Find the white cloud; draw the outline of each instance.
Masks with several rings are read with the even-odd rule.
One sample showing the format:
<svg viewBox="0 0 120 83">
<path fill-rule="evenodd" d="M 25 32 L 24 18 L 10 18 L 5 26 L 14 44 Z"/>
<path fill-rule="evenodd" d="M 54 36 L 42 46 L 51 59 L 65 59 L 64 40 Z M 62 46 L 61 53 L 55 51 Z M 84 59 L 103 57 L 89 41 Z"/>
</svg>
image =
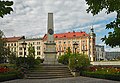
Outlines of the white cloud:
<svg viewBox="0 0 120 83">
<path fill-rule="evenodd" d="M 14 3 L 13 7 L 14 11 L 12 14 L 8 15 L 3 18 L 0 18 L 0 29 L 4 31 L 6 36 L 19 36 L 23 35 L 28 36 L 41 36 L 41 37 L 46 33 L 47 25 L 47 13 L 49 12 L 53 12 L 54 14 L 54 21 L 55 29 L 56 33 L 61 32 L 66 32 L 75 30 L 78 31 L 83 30 L 87 32 L 87 34 L 89 30 L 92 25 L 95 25 L 92 27 L 94 27 L 96 31 L 95 32 L 99 33 L 104 30 L 106 22 L 113 20 L 114 18 L 116 15 L 115 13 L 112 13 L 108 15 L 104 13 L 105 10 L 99 14 L 93 17 L 92 14 L 85 13 L 88 6 L 87 7 L 85 0 L 13 0 L 14 2 Z M 112 18 L 113 18 L 113 19 L 109 19 Z"/>
</svg>

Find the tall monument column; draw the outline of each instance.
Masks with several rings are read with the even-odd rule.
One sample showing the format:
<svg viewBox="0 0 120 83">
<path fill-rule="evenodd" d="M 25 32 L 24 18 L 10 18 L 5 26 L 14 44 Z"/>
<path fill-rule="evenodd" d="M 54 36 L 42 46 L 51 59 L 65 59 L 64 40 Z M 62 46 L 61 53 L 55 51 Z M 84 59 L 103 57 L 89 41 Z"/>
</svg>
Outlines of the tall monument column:
<svg viewBox="0 0 120 83">
<path fill-rule="evenodd" d="M 53 13 L 48 13 L 48 19 L 47 32 L 47 41 L 48 42 L 44 43 L 46 47 L 45 48 L 44 55 L 45 53 L 45 57 L 44 60 L 45 58 L 44 63 L 47 64 L 56 64 L 57 63 L 56 54 L 57 54 L 55 46 L 56 46 L 56 43 L 54 41 L 54 30 L 53 17 Z"/>
</svg>

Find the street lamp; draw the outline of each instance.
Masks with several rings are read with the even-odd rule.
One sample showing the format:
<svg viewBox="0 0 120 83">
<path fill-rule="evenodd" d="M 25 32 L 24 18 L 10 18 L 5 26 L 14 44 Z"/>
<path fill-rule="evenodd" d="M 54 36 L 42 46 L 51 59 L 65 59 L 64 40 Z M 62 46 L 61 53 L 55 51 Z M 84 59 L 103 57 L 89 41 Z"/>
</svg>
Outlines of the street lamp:
<svg viewBox="0 0 120 83">
<path fill-rule="evenodd" d="M 75 49 L 75 56 L 76 54 L 76 49 L 78 48 L 78 44 L 75 42 L 73 45 L 73 49 Z"/>
<path fill-rule="evenodd" d="M 73 45 L 73 51 L 75 48 L 75 53 L 74 60 L 75 62 L 74 63 L 76 64 L 76 49 L 78 48 L 78 44 L 75 42 Z M 75 70 L 76 72 L 76 67 Z"/>
<path fill-rule="evenodd" d="M 85 48 L 84 43 L 83 45 L 83 49 L 82 47 L 83 54 L 84 56 Z"/>
<path fill-rule="evenodd" d="M 26 53 L 25 52 L 27 43 L 26 43 L 24 40 L 22 44 L 24 51 L 24 66 L 25 64 L 25 57 Z"/>
</svg>

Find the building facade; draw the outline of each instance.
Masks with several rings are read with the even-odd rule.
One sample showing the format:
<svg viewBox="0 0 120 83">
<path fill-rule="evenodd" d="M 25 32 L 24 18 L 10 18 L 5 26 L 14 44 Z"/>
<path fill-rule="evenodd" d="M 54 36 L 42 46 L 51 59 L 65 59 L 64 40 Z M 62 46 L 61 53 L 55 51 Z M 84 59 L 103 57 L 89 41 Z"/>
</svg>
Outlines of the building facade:
<svg viewBox="0 0 120 83">
<path fill-rule="evenodd" d="M 42 46 L 43 46 L 42 38 L 34 38 L 32 39 L 23 39 L 18 41 L 18 56 L 21 57 L 19 56 L 23 57 L 24 55 L 24 49 L 22 44 L 25 40 L 26 46 L 25 53 L 25 57 L 29 56 L 28 48 L 31 46 L 34 48 L 35 52 L 35 58 L 39 57 L 42 58 L 43 58 L 43 50 Z"/>
<path fill-rule="evenodd" d="M 76 51 L 78 53 L 82 53 L 88 55 L 88 56 L 91 61 L 95 61 L 96 60 L 96 56 L 95 53 L 96 55 L 95 49 L 96 51 L 95 46 L 95 34 L 92 28 L 91 31 L 88 35 L 87 33 L 82 31 L 78 32 L 72 31 L 74 32 L 70 32 L 64 33 L 54 34 L 54 38 L 56 45 L 57 54 L 58 56 L 62 55 L 66 52 L 68 47 L 70 47 L 72 54 L 74 51 L 73 44 L 76 42 L 78 45 L 78 47 Z M 25 58 L 28 54 L 28 48 L 31 43 L 35 49 L 35 53 L 36 57 L 35 55 L 36 59 L 38 57 L 44 58 L 44 56 L 45 44 L 43 43 L 47 42 L 46 39 L 47 39 L 47 35 L 45 34 L 43 38 L 39 38 L 27 39 L 15 37 L 12 38 L 17 40 L 13 41 L 15 42 L 11 41 L 7 41 L 7 46 L 9 46 L 10 47 L 12 52 L 15 52 L 18 57 L 21 57 L 19 56 L 23 57 L 24 55 L 24 50 L 22 46 L 22 43 L 25 41 L 27 43 L 25 51 Z M 5 38 L 8 40 L 9 40 L 9 38 Z M 14 43 L 14 47 L 13 45 Z"/>
<path fill-rule="evenodd" d="M 96 61 L 106 60 L 105 55 L 105 53 L 104 46 L 98 45 L 96 45 Z"/>
<path fill-rule="evenodd" d="M 14 37 L 4 38 L 6 42 L 6 45 L 5 46 L 10 49 L 10 51 L 17 55 L 18 57 L 19 53 L 18 55 L 19 48 L 18 50 L 19 42 L 18 41 L 22 39 L 25 39 L 23 35 L 22 37 Z"/>
<path fill-rule="evenodd" d="M 96 60 L 95 57 L 96 59 L 95 50 L 95 34 L 93 30 L 92 28 L 90 34 L 88 34 L 84 32 L 80 31 L 81 32 L 74 32 L 76 31 L 66 33 L 54 34 L 54 37 L 56 45 L 57 54 L 58 56 L 63 55 L 67 50 L 69 46 L 72 53 L 74 52 L 73 44 L 76 42 L 78 45 L 78 47 L 76 51 L 78 53 L 82 53 L 88 55 L 88 56 L 91 61 L 95 61 Z M 46 41 L 47 39 L 47 35 L 45 34 L 43 38 L 43 41 L 44 43 L 48 41 Z M 45 47 L 44 44 L 43 47 Z"/>
<path fill-rule="evenodd" d="M 106 52 L 105 58 L 108 60 L 117 60 L 119 58 L 120 60 L 120 52 Z"/>
</svg>

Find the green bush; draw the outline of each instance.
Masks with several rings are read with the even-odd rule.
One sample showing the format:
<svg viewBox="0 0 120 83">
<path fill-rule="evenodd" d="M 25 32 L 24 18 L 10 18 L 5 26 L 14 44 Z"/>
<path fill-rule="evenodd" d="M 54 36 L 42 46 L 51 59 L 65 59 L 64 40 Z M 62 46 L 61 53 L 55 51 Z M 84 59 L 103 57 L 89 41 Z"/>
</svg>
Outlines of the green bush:
<svg viewBox="0 0 120 83">
<path fill-rule="evenodd" d="M 22 57 L 18 57 L 16 60 L 16 64 L 18 67 L 22 67 L 27 68 L 27 69 L 32 68 L 36 65 L 38 65 L 42 62 L 40 58 L 35 59 L 34 57 L 24 57 L 26 58 Z M 24 62 L 25 59 L 25 64 Z"/>
<path fill-rule="evenodd" d="M 35 65 L 40 65 L 38 64 L 43 63 L 44 59 L 42 59 L 39 57 L 38 56 L 35 60 Z"/>
<path fill-rule="evenodd" d="M 81 74 L 81 76 L 92 77 L 97 78 L 106 79 L 113 80 L 120 81 L 120 74 L 114 74 L 106 73 L 96 72 L 82 71 Z"/>
<path fill-rule="evenodd" d="M 79 71 L 84 69 L 86 67 L 90 65 L 90 61 L 89 61 L 88 57 L 85 57 L 88 55 L 78 54 L 72 54 L 69 59 L 69 66 L 71 70 L 75 70 Z"/>
<path fill-rule="evenodd" d="M 58 62 L 64 64 L 64 65 L 68 65 L 69 61 L 69 55 L 67 54 L 63 55 L 58 57 Z"/>
<path fill-rule="evenodd" d="M 5 74 L 0 74 L 0 82 L 9 80 L 16 79 L 17 78 L 16 74 L 7 74 L 3 75 Z"/>
</svg>

